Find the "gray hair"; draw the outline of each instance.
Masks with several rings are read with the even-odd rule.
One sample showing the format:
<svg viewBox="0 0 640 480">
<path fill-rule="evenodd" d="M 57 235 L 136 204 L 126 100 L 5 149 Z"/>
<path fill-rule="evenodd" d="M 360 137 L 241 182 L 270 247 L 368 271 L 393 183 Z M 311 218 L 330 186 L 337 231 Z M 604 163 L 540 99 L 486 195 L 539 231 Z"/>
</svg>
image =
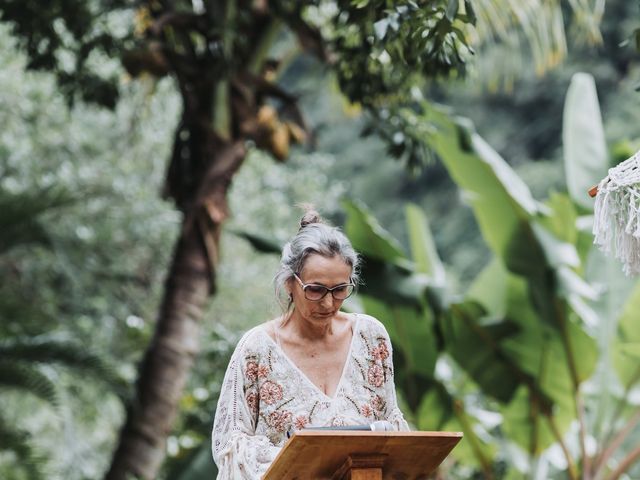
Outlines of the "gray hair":
<svg viewBox="0 0 640 480">
<path fill-rule="evenodd" d="M 330 226 L 321 222 L 317 212 L 310 211 L 303 217 L 299 231 L 283 248 L 279 270 L 275 276 L 274 281 L 276 297 L 285 311 L 289 310 L 293 304 L 290 299 L 286 305 L 282 301 L 282 293 L 287 282 L 291 280 L 295 274 L 300 274 L 309 255 L 316 254 L 329 258 L 339 255 L 352 269 L 351 276 L 351 282 L 358 286 L 360 278 L 359 274 L 360 258 L 348 239 L 339 228 Z"/>
</svg>

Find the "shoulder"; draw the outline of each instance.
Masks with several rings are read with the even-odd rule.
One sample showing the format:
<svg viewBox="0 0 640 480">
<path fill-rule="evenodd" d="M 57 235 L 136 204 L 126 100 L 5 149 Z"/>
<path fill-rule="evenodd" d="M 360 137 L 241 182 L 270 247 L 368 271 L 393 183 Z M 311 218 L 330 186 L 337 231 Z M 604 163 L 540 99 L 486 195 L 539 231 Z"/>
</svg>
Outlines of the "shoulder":
<svg viewBox="0 0 640 480">
<path fill-rule="evenodd" d="M 358 314 L 358 334 L 360 341 L 364 346 L 363 354 L 366 355 L 370 362 L 377 363 L 386 368 L 392 368 L 391 362 L 392 348 L 390 338 L 384 325 L 377 319 L 369 315 L 362 314 Z"/>
<path fill-rule="evenodd" d="M 269 337 L 266 330 L 266 324 L 262 324 L 252 328 L 243 334 L 236 346 L 235 353 L 237 355 L 244 355 L 248 353 L 254 354 L 258 354 L 269 344 Z"/>
<path fill-rule="evenodd" d="M 374 317 L 366 314 L 359 313 L 357 314 L 358 330 L 363 334 L 371 338 L 383 338 L 388 339 L 389 335 L 383 323 Z"/>
</svg>

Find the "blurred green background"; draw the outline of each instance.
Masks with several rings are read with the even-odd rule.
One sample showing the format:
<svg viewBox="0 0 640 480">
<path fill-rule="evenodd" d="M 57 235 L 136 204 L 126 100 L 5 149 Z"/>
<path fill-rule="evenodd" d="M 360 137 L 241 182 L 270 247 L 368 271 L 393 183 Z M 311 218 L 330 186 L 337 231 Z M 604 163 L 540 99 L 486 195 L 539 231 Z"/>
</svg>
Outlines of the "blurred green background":
<svg viewBox="0 0 640 480">
<path fill-rule="evenodd" d="M 311 203 L 331 222 L 342 227 L 365 259 L 364 284 L 347 309 L 369 312 L 385 323 L 393 341 L 398 393 L 407 418 L 415 429 L 464 431 L 465 439 L 441 468 L 441 478 L 640 479 L 640 283 L 622 274 L 620 265 L 591 246 L 592 204 L 586 189 L 640 147 L 640 73 L 636 41 L 640 10 L 635 1 L 450 1 L 427 7 L 425 2 L 249 2 L 252 10 L 235 10 L 229 2 L 56 2 L 48 7 L 6 0 L 0 4 L 0 402 L 0 479 L 103 479 L 119 444 L 128 406 L 137 405 L 136 379 L 164 310 L 175 246 L 191 213 L 193 183 L 167 194 L 165 179 L 185 127 L 185 82 L 177 66 L 160 73 L 127 53 L 157 40 L 144 30 L 165 10 L 204 16 L 221 3 L 228 27 L 210 30 L 241 53 L 258 47 L 241 36 L 250 15 L 281 17 L 289 29 L 275 30 L 262 59 L 279 59 L 267 80 L 292 94 L 305 120 L 306 140 L 295 146 L 292 125 L 285 154 L 258 135 L 246 134 L 226 116 L 211 115 L 220 138 L 242 137 L 247 156 L 228 189 L 229 216 L 219 237 L 219 261 L 214 264 L 215 292 L 204 304 L 195 339 L 199 345 L 176 404 L 176 420 L 160 445 L 163 460 L 151 477 L 130 470 L 128 478 L 203 479 L 215 476 L 209 438 L 222 376 L 235 343 L 246 329 L 280 314 L 271 283 L 278 265 L 277 247 L 297 231 L 301 203 Z M 334 64 L 313 56 L 308 44 L 317 32 L 340 55 Z M 267 104 L 284 119 L 291 102 L 279 93 L 271 104 L 256 96 L 254 114 Z M 429 46 L 415 39 L 441 27 L 444 43 Z M 244 72 L 232 52 L 218 72 Z M 423 48 L 444 56 L 412 59 L 411 50 Z M 370 41 L 390 58 L 372 54 L 357 43 Z M 204 50 L 193 33 L 172 52 L 180 55 L 185 42 Z M 223 95 L 209 98 L 216 113 L 229 99 Z M 318 30 L 295 29 L 298 14 Z M 222 86 L 243 80 L 229 74 Z"/>
</svg>

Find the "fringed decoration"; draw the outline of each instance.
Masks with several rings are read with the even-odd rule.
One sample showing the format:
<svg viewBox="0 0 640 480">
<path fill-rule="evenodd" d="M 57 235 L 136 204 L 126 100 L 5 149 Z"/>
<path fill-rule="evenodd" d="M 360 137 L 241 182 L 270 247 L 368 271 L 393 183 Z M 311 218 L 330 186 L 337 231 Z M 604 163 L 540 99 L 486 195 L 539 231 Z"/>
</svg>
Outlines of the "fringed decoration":
<svg viewBox="0 0 640 480">
<path fill-rule="evenodd" d="M 614 256 L 622 262 L 624 274 L 633 275 L 640 273 L 640 151 L 636 154 L 608 171 L 608 175 L 599 184 L 594 209 L 594 222 L 593 226 L 594 242 L 605 254 L 610 254 L 613 249 Z"/>
</svg>

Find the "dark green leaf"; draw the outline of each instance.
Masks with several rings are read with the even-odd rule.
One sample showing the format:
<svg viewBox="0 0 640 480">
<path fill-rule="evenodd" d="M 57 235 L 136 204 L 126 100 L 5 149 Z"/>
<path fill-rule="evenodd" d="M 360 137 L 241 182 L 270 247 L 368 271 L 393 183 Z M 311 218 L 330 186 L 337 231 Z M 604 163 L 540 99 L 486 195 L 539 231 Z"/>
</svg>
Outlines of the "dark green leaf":
<svg viewBox="0 0 640 480">
<path fill-rule="evenodd" d="M 459 4 L 458 0 L 449 0 L 448 3 L 446 11 L 446 17 L 449 21 L 449 22 L 453 23 L 457 14 L 459 8 Z"/>
<path fill-rule="evenodd" d="M 247 231 L 231 230 L 232 233 L 246 240 L 257 250 L 263 253 L 281 254 L 284 243 L 276 239 L 260 234 L 249 232 Z"/>
<path fill-rule="evenodd" d="M 351 241 L 355 249 L 366 256 L 383 261 L 400 264 L 406 263 L 407 259 L 398 242 L 385 230 L 362 204 L 354 201 L 344 201 L 343 205 L 347 213 L 347 218 L 345 226 L 345 232 Z"/>
<path fill-rule="evenodd" d="M 465 10 L 465 12 L 468 18 L 468 22 L 473 25 L 475 25 L 477 20 L 476 14 L 471 0 L 464 0 Z"/>
<path fill-rule="evenodd" d="M 449 315 L 443 318 L 440 324 L 445 343 L 445 348 L 461 367 L 466 371 L 470 378 L 480 386 L 483 392 L 503 402 L 508 402 L 511 398 L 519 384 L 525 379 L 523 374 L 512 367 L 512 362 L 502 351 L 501 343 L 506 339 L 514 335 L 518 330 L 517 324 L 507 321 L 496 321 L 485 318 L 486 312 L 479 304 L 469 302 L 462 304 L 452 304 Z"/>
<path fill-rule="evenodd" d="M 566 96 L 563 119 L 563 138 L 564 162 L 568 189 L 572 199 L 576 204 L 589 211 L 593 210 L 594 203 L 587 193 L 590 187 L 599 183 L 607 174 L 609 163 L 607 148 L 596 88 L 594 79 L 591 75 L 584 73 L 577 73 L 572 77 L 571 84 Z"/>
<path fill-rule="evenodd" d="M 59 404 L 55 385 L 51 380 L 35 367 L 20 364 L 9 360 L 2 357 L 0 364 L 0 384 L 5 388 L 17 389 L 35 396 L 55 406 Z"/>
<path fill-rule="evenodd" d="M 417 374 L 425 378 L 433 379 L 438 352 L 432 317 L 428 311 L 421 311 L 410 307 L 390 305 L 375 297 L 361 298 L 367 312 L 380 320 L 388 330 L 395 349 L 399 349 L 403 359 L 403 367 L 405 375 Z"/>
</svg>

